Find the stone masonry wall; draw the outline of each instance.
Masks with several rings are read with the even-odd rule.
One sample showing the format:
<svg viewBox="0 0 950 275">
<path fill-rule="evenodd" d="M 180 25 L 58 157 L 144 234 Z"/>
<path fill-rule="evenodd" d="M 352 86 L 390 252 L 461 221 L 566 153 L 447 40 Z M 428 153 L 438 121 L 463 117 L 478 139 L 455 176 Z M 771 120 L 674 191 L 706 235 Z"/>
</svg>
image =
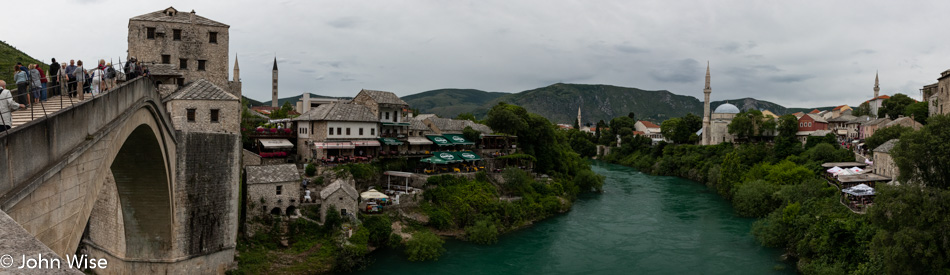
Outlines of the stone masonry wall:
<svg viewBox="0 0 950 275">
<path fill-rule="evenodd" d="M 193 132 L 220 133 L 239 134 L 240 116 L 241 109 L 239 101 L 207 100 L 172 100 L 167 102 L 167 110 L 170 112 L 174 127 L 178 130 Z M 219 110 L 218 122 L 211 122 L 211 115 L 210 113 L 213 108 Z M 191 122 L 187 120 L 187 109 L 195 109 L 195 121 Z"/>
<path fill-rule="evenodd" d="M 129 57 L 134 57 L 143 63 L 150 64 L 162 64 L 162 55 L 170 55 L 170 63 L 178 68 L 180 59 L 187 59 L 187 69 L 181 71 L 187 84 L 201 78 L 205 78 L 223 89 L 229 89 L 230 85 L 228 81 L 229 57 L 229 38 L 228 27 L 211 26 L 186 23 L 178 23 L 135 20 L 130 20 L 128 28 L 128 51 Z M 157 32 L 162 31 L 166 34 L 162 37 L 157 36 L 153 39 L 147 39 L 147 27 L 155 27 Z M 173 40 L 173 29 L 182 29 L 182 36 L 180 41 Z M 209 32 L 217 32 L 217 43 L 209 43 Z M 206 60 L 206 70 L 198 71 L 198 60 Z"/>
<path fill-rule="evenodd" d="M 178 132 L 180 137 L 177 176 L 178 188 L 174 190 L 176 203 L 175 215 L 179 224 L 177 244 L 185 255 L 192 256 L 225 251 L 233 254 L 236 240 L 238 217 L 238 193 L 240 181 L 239 167 L 240 155 L 240 135 L 227 134 Z"/>
</svg>

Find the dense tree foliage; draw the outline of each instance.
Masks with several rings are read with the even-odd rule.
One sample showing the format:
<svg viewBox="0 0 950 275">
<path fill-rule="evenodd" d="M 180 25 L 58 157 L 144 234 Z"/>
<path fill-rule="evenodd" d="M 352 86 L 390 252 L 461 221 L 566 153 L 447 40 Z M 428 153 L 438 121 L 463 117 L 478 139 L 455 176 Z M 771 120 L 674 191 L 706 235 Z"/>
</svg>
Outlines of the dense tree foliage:
<svg viewBox="0 0 950 275">
<path fill-rule="evenodd" d="M 908 132 L 902 135 L 900 141 L 893 150 L 892 154 L 900 171 L 900 182 L 917 182 L 929 186 L 944 189 L 950 189 L 950 115 L 940 115 L 929 118 L 927 125 L 918 131 Z"/>
<path fill-rule="evenodd" d="M 672 118 L 665 121 L 661 124 L 661 132 L 664 137 L 677 144 L 694 143 L 699 142 L 699 136 L 695 133 L 702 128 L 702 119 L 694 114 L 690 113 L 681 118 Z"/>
<path fill-rule="evenodd" d="M 905 107 L 904 116 L 912 117 L 918 122 L 922 124 L 926 124 L 929 116 L 928 101 L 923 101 L 921 102 L 914 103 Z"/>
<path fill-rule="evenodd" d="M 882 105 L 878 111 L 878 117 L 881 118 L 888 117 L 892 119 L 895 119 L 901 116 L 905 115 L 905 109 L 910 105 L 916 103 L 916 100 L 913 99 L 902 93 L 898 93 L 893 96 L 887 99 L 883 100 Z"/>
<path fill-rule="evenodd" d="M 419 261 L 436 260 L 444 253 L 445 249 L 443 248 L 444 240 L 443 240 L 433 233 L 428 231 L 421 231 L 412 235 L 412 238 L 406 243 L 406 252 L 410 261 Z"/>
<path fill-rule="evenodd" d="M 294 110 L 294 106 L 289 102 L 285 102 L 280 108 L 271 112 L 270 117 L 272 119 L 279 119 L 288 118 L 292 117 L 290 113 Z"/>
<path fill-rule="evenodd" d="M 480 140 L 481 135 L 480 131 L 476 130 L 469 126 L 466 126 L 463 130 L 463 134 L 464 138 L 470 141 L 476 141 Z"/>
<path fill-rule="evenodd" d="M 734 135 L 740 139 L 747 139 L 754 137 L 766 135 L 770 135 L 774 133 L 777 125 L 773 118 L 763 115 L 760 111 L 753 109 L 739 112 L 732 120 L 728 126 L 729 133 Z"/>
<path fill-rule="evenodd" d="M 870 106 L 868 102 L 861 103 L 858 107 L 852 108 L 852 115 L 856 117 L 868 115 L 872 115 L 870 113 Z"/>
</svg>

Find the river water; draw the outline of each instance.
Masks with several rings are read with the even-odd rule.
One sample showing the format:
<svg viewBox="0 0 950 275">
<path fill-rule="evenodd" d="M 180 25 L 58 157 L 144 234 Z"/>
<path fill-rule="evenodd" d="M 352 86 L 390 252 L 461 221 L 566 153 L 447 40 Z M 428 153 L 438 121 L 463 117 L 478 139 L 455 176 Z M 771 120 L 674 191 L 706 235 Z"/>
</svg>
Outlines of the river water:
<svg viewBox="0 0 950 275">
<path fill-rule="evenodd" d="M 780 261 L 781 250 L 760 247 L 749 232 L 754 220 L 737 216 L 728 202 L 700 183 L 678 178 L 646 175 L 632 168 L 600 162 L 593 162 L 594 171 L 606 177 L 603 194 L 585 195 L 578 199 L 570 212 L 538 223 L 530 227 L 502 236 L 497 244 L 481 245 L 451 240 L 445 242 L 446 251 L 437 262 L 409 262 L 404 254 L 390 250 L 383 250 L 372 253 L 376 261 L 363 273 L 372 274 L 789 274 L 794 273 L 794 265 Z"/>
</svg>

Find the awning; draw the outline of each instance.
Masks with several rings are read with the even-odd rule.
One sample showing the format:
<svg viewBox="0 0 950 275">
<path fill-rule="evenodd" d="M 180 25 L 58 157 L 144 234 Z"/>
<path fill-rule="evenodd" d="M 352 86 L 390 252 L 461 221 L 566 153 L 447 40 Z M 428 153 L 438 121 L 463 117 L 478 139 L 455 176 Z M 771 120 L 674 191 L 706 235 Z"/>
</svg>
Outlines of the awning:
<svg viewBox="0 0 950 275">
<path fill-rule="evenodd" d="M 386 137 L 383 138 L 379 138 L 379 141 L 386 145 L 401 145 L 404 143 L 394 138 Z"/>
<path fill-rule="evenodd" d="M 408 122 L 382 122 L 382 125 L 385 126 L 410 126 L 410 123 Z"/>
<path fill-rule="evenodd" d="M 875 195 L 875 189 L 865 184 L 858 184 L 858 185 L 848 188 L 841 190 L 842 192 L 856 196 L 862 196 Z"/>
<path fill-rule="evenodd" d="M 369 189 L 369 190 L 360 194 L 360 197 L 365 200 L 366 199 L 387 199 L 390 197 L 374 189 Z"/>
<path fill-rule="evenodd" d="M 368 146 L 378 147 L 380 146 L 380 142 L 375 140 L 356 140 L 354 141 L 350 141 L 352 142 L 354 146 L 361 147 L 370 147 Z"/>
<path fill-rule="evenodd" d="M 474 145 L 475 143 L 466 139 L 463 135 L 459 134 L 444 134 L 443 136 L 448 139 L 454 144 L 465 145 Z"/>
<path fill-rule="evenodd" d="M 408 137 L 408 141 L 410 145 L 429 145 L 433 144 L 433 142 L 423 137 Z"/>
<path fill-rule="evenodd" d="M 464 151 L 462 152 L 455 152 L 453 153 L 462 159 L 462 160 L 467 161 L 476 161 L 481 160 L 481 157 L 474 153 L 470 151 Z"/>
<path fill-rule="evenodd" d="M 285 139 L 259 139 L 259 141 L 264 148 L 271 149 L 286 149 L 293 148 L 294 145 L 289 140 Z"/>
<path fill-rule="evenodd" d="M 421 160 L 422 162 L 436 164 L 447 164 L 461 162 L 460 158 L 451 152 L 435 152 L 432 157 L 426 158 Z"/>
<path fill-rule="evenodd" d="M 316 149 L 354 149 L 355 147 L 352 143 L 347 141 L 348 142 L 315 142 L 314 145 Z"/>
<path fill-rule="evenodd" d="M 449 141 L 449 140 L 442 136 L 427 136 L 428 140 L 429 139 L 437 145 L 440 146 L 449 146 L 453 145 L 453 143 Z"/>
</svg>

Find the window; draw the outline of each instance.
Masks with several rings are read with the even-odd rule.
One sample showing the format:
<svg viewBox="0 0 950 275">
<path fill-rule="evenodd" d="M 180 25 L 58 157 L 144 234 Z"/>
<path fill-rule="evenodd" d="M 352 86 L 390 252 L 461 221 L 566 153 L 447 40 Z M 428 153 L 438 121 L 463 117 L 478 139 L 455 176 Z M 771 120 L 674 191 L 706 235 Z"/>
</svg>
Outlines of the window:
<svg viewBox="0 0 950 275">
<path fill-rule="evenodd" d="M 342 128 L 339 127 L 335 129 L 337 129 L 337 135 L 342 135 Z"/>
<path fill-rule="evenodd" d="M 170 64 L 170 55 L 163 55 L 161 56 L 162 64 Z"/>
<path fill-rule="evenodd" d="M 180 59 L 180 69 L 183 70 L 187 70 L 187 64 L 188 59 Z"/>
<path fill-rule="evenodd" d="M 190 122 L 195 122 L 195 117 L 196 109 L 187 109 L 187 121 Z"/>
<path fill-rule="evenodd" d="M 146 28 L 147 34 L 146 33 L 147 39 L 155 39 L 155 28 L 153 27 L 148 27 Z"/>
<path fill-rule="evenodd" d="M 219 110 L 217 109 L 213 109 L 211 110 L 210 111 L 210 121 L 213 122 L 219 122 Z"/>
<path fill-rule="evenodd" d="M 277 185 L 276 188 L 276 195 L 281 195 L 282 191 L 282 185 Z"/>
<path fill-rule="evenodd" d="M 364 133 L 363 128 L 359 128 L 358 132 L 361 137 Z"/>
<path fill-rule="evenodd" d="M 180 29 L 173 29 L 173 40 L 178 41 L 180 41 L 181 40 L 182 30 Z"/>
<path fill-rule="evenodd" d="M 197 70 L 200 71 L 205 71 L 206 69 L 206 60 L 198 60 L 198 65 Z"/>
<path fill-rule="evenodd" d="M 216 44 L 217 42 L 217 32 L 209 32 L 209 43 L 213 43 Z"/>
<path fill-rule="evenodd" d="M 334 134 L 334 130 L 333 128 L 329 128 L 329 132 L 328 135 L 332 136 Z"/>
<path fill-rule="evenodd" d="M 177 78 L 177 84 L 179 87 L 184 86 L 184 78 Z"/>
<path fill-rule="evenodd" d="M 374 135 L 376 135 L 375 130 L 375 128 L 371 128 L 370 131 L 370 135 L 376 136 Z"/>
<path fill-rule="evenodd" d="M 385 118 L 386 120 L 390 119 L 390 115 L 389 112 L 385 112 Z"/>
<path fill-rule="evenodd" d="M 346 135 L 351 135 L 351 128 L 346 128 Z"/>
</svg>

